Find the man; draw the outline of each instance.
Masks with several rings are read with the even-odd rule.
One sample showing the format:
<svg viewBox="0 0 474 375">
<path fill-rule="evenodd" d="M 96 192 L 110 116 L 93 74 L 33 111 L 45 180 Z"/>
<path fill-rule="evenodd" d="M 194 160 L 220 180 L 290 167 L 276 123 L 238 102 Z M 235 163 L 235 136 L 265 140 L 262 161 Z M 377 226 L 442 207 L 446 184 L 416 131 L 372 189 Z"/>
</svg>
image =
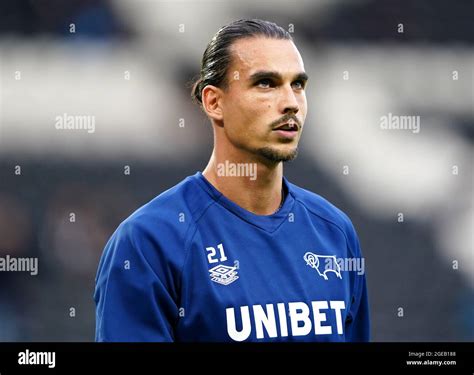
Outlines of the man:
<svg viewBox="0 0 474 375">
<path fill-rule="evenodd" d="M 214 133 L 214 148 L 209 162 L 203 173 L 199 172 L 166 191 L 138 210 L 121 224 L 107 244 L 98 269 L 95 298 L 97 304 L 96 341 L 367 341 L 369 337 L 368 300 L 364 273 L 343 269 L 347 259 L 362 259 L 355 230 L 346 215 L 319 196 L 293 185 L 284 178 L 282 162 L 294 160 L 307 111 L 305 92 L 307 78 L 302 59 L 289 34 L 276 24 L 260 20 L 239 20 L 220 29 L 208 45 L 203 57 L 200 78 L 194 86 L 192 95 L 210 119 Z"/>
</svg>

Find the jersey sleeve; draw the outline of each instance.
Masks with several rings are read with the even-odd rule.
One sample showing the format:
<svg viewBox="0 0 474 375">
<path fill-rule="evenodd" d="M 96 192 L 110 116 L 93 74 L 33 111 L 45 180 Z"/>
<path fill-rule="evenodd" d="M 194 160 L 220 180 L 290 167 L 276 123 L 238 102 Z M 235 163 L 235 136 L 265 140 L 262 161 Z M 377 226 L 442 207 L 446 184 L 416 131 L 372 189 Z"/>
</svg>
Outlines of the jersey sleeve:
<svg viewBox="0 0 474 375">
<path fill-rule="evenodd" d="M 132 222 L 122 224 L 115 232 L 106 245 L 98 268 L 94 298 L 96 305 L 96 342 L 169 342 L 174 341 L 173 332 L 173 326 L 177 320 L 179 308 L 176 303 L 176 294 L 165 269 L 150 262 L 150 254 L 153 254 L 151 260 L 157 260 L 156 255 L 160 250 L 156 242 L 149 239 L 145 233 L 141 232 L 138 226 Z"/>
<path fill-rule="evenodd" d="M 361 275 L 356 271 L 354 276 L 355 280 L 355 287 L 348 319 L 346 323 L 346 341 L 353 342 L 366 342 L 370 341 L 370 320 L 368 294 L 365 267 Z M 351 237 L 350 242 L 355 251 L 355 255 L 362 258 L 362 253 L 357 235 L 351 223 Z"/>
<path fill-rule="evenodd" d="M 370 339 L 370 328 L 369 309 L 367 288 L 365 275 L 359 277 L 362 277 L 360 288 L 360 297 L 358 302 L 351 309 L 350 313 L 351 319 L 346 330 L 346 340 L 350 342 L 368 342 Z"/>
</svg>

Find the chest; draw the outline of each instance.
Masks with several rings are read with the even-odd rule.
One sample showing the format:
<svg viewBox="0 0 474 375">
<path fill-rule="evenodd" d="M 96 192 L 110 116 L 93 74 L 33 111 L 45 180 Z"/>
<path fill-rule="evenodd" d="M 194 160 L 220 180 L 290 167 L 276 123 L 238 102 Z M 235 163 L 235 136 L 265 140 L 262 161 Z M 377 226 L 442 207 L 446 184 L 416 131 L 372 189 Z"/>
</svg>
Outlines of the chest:
<svg viewBox="0 0 474 375">
<path fill-rule="evenodd" d="M 183 275 L 182 302 L 184 313 L 179 325 L 184 339 L 194 340 L 265 341 L 293 340 L 304 341 L 339 341 L 343 339 L 346 310 L 351 300 L 352 284 L 350 274 L 344 271 L 344 262 L 348 255 L 346 241 L 342 232 L 328 225 L 316 225 L 310 220 L 298 222 L 285 222 L 275 231 L 270 233 L 251 225 L 243 225 L 230 221 L 203 225 L 199 227 L 188 249 Z"/>
</svg>

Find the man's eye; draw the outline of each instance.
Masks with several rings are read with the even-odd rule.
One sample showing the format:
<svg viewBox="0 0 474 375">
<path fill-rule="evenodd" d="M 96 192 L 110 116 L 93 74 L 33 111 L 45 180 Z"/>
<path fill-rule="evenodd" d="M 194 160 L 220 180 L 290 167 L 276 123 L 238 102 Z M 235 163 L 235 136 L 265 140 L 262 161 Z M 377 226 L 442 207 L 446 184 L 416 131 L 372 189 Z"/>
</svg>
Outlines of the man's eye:
<svg viewBox="0 0 474 375">
<path fill-rule="evenodd" d="M 304 89 L 304 82 L 302 81 L 296 81 L 292 83 L 294 84 L 293 85 L 298 89 Z"/>
<path fill-rule="evenodd" d="M 271 87 L 272 83 L 271 80 L 267 79 L 262 79 L 257 82 L 256 85 L 263 88 L 267 88 Z"/>
</svg>

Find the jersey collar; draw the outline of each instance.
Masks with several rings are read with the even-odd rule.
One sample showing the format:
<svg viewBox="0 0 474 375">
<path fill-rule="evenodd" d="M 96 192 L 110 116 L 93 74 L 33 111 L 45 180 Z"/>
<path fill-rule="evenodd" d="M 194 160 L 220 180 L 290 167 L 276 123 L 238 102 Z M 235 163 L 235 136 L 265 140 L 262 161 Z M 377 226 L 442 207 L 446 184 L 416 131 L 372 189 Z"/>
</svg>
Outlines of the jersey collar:
<svg viewBox="0 0 474 375">
<path fill-rule="evenodd" d="M 271 233 L 278 229 L 289 217 L 295 202 L 289 183 L 285 177 L 283 177 L 283 188 L 285 192 L 285 199 L 282 206 L 276 213 L 269 215 L 257 215 L 241 207 L 226 197 L 219 191 L 198 171 L 193 177 L 198 183 L 217 203 L 243 220 L 263 230 Z"/>
</svg>

